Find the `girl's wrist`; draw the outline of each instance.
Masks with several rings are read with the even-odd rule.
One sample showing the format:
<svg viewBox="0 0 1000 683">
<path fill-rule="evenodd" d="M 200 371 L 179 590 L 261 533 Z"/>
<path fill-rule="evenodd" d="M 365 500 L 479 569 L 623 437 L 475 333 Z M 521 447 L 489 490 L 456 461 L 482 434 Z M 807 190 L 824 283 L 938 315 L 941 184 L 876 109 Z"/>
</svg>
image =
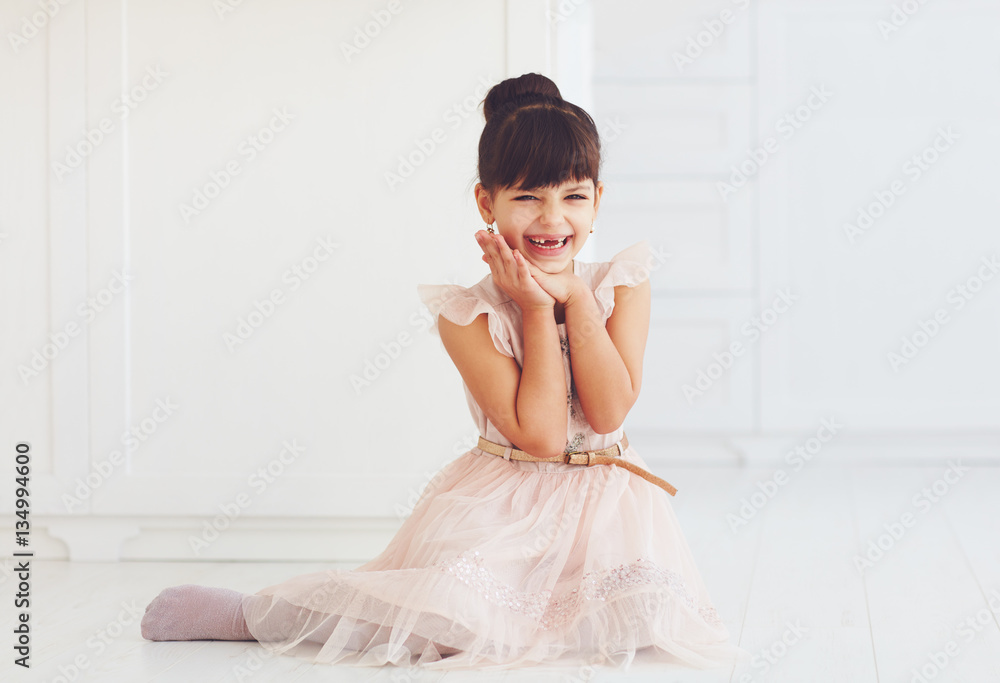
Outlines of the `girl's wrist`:
<svg viewBox="0 0 1000 683">
<path fill-rule="evenodd" d="M 592 297 L 592 293 L 579 276 L 574 275 L 574 279 L 571 286 L 568 290 L 566 299 L 562 302 L 566 308 L 572 306 L 586 298 L 588 294 Z"/>
</svg>

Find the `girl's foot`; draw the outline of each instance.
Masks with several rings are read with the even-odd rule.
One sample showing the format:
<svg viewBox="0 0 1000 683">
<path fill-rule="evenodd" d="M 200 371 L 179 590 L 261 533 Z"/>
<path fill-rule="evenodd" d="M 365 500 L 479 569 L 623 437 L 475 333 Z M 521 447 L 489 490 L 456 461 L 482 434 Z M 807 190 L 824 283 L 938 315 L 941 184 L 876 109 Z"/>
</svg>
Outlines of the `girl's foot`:
<svg viewBox="0 0 1000 683">
<path fill-rule="evenodd" d="M 147 607 L 141 622 L 141 633 L 143 638 L 154 641 L 211 640 L 251 641 L 255 639 L 248 630 L 242 611 L 242 593 L 230 589 L 187 584 L 164 589 Z"/>
</svg>

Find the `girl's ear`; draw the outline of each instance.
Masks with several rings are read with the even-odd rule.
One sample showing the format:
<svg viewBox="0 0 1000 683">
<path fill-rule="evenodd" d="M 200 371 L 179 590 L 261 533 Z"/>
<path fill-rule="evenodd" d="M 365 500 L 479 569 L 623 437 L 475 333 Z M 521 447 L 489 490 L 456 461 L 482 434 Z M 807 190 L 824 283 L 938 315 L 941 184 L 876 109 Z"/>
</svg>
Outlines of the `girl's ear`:
<svg viewBox="0 0 1000 683">
<path fill-rule="evenodd" d="M 477 205 L 482 218 L 487 224 L 493 223 L 493 202 L 491 196 L 480 183 L 477 182 L 474 193 Z"/>
<path fill-rule="evenodd" d="M 601 199 L 603 193 L 604 185 L 603 181 L 598 181 L 595 187 L 594 200 L 594 205 L 595 215 L 596 215 Z"/>
</svg>

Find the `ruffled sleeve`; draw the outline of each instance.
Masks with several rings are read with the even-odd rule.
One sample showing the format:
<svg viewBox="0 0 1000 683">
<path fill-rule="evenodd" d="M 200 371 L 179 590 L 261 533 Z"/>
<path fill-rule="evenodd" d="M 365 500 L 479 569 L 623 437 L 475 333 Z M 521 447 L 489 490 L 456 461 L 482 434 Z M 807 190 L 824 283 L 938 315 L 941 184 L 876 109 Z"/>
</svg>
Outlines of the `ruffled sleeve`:
<svg viewBox="0 0 1000 683">
<path fill-rule="evenodd" d="M 442 315 L 453 323 L 464 326 L 471 324 L 480 314 L 486 313 L 489 332 L 497 351 L 509 357 L 515 357 L 507 327 L 501 314 L 494 305 L 475 294 L 471 289 L 458 285 L 430 285 L 422 284 L 417 286 L 418 294 L 421 300 L 428 308 L 432 317 L 431 331 L 435 334 L 440 335 L 437 323 L 438 316 Z"/>
<path fill-rule="evenodd" d="M 647 241 L 641 241 L 615 254 L 605 265 L 608 270 L 598 279 L 598 283 L 594 289 L 595 298 L 602 312 L 605 323 L 612 313 L 614 306 L 614 287 L 621 285 L 633 287 L 648 279 L 650 274 L 650 269 L 656 261 L 651 248 Z"/>
</svg>

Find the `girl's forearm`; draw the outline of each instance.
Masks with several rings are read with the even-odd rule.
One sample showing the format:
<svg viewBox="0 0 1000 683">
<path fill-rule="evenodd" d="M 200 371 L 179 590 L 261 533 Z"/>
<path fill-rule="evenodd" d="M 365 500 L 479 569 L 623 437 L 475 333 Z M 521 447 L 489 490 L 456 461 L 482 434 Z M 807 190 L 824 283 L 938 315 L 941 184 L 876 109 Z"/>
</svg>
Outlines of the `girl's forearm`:
<svg viewBox="0 0 1000 683">
<path fill-rule="evenodd" d="M 565 304 L 566 327 L 570 345 L 571 368 L 577 394 L 587 421 L 597 433 L 605 434 L 613 432 L 620 427 L 635 401 L 636 392 L 627 368 L 601 319 L 601 312 L 592 291 L 585 287 L 578 287 Z"/>
<path fill-rule="evenodd" d="M 567 426 L 566 381 L 558 332 L 554 318 L 553 307 L 527 308 L 522 311 L 524 354 L 516 405 L 519 426 L 529 437 L 526 443 L 517 444 L 518 447 L 540 457 L 547 457 L 561 453 L 564 449 Z"/>
</svg>

